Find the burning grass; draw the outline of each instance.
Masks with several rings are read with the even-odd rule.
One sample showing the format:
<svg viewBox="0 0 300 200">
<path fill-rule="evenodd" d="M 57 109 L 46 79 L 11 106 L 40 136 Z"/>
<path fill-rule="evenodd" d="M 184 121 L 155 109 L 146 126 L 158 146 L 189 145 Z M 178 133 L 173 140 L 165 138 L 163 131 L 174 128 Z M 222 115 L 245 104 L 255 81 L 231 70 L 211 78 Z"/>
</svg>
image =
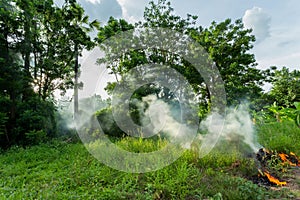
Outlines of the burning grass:
<svg viewBox="0 0 300 200">
<path fill-rule="evenodd" d="M 266 176 L 269 182 L 275 184 L 279 186 L 283 186 L 287 184 L 287 182 L 285 181 L 281 181 L 277 178 L 271 175 L 268 171 L 264 171 L 263 174 L 265 176 Z"/>
<path fill-rule="evenodd" d="M 283 186 L 287 185 L 287 181 L 282 181 L 277 178 L 279 176 L 283 177 L 282 173 L 287 172 L 287 171 L 289 167 L 299 167 L 300 160 L 299 159 L 296 155 L 295 153 L 291 152 L 288 154 L 282 153 L 277 153 L 276 151 L 272 151 L 262 148 L 257 152 L 256 157 L 258 161 L 258 179 L 255 179 L 255 183 L 265 185 L 272 185 Z"/>
<path fill-rule="evenodd" d="M 289 154 L 281 153 L 278 154 L 279 158 L 280 157 L 283 162 L 283 164 L 286 163 L 291 166 L 297 167 L 296 166 L 300 167 L 300 162 L 299 158 L 295 153 L 291 152 Z"/>
</svg>

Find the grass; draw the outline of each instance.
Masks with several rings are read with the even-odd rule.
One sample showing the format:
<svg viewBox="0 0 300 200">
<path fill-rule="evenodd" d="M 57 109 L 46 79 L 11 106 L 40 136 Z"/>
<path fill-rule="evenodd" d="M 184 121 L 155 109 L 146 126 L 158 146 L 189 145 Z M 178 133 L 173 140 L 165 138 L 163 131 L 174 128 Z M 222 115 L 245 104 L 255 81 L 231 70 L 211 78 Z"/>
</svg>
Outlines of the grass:
<svg viewBox="0 0 300 200">
<path fill-rule="evenodd" d="M 68 143 L 57 140 L 25 149 L 21 147 L 14 147 L 0 155 L 0 199 L 127 199 L 288 199 L 293 194 L 286 189 L 275 191 L 253 184 L 248 178 L 257 174 L 255 163 L 252 158 L 248 158 L 243 155 L 234 147 L 224 153 L 224 147 L 217 148 L 207 156 L 201 159 L 197 159 L 197 153 L 188 150 L 174 163 L 160 170 L 142 174 L 125 173 L 110 168 L 102 164 L 88 153 L 82 143 Z M 300 154 L 299 137 L 299 129 L 288 123 L 281 124 L 267 124 L 258 128 L 258 138 L 261 143 L 268 148 L 295 152 Z M 157 141 L 126 138 L 115 142 L 122 148 L 136 152 L 148 152 L 165 145 L 164 141 Z"/>
<path fill-rule="evenodd" d="M 293 121 L 286 121 L 281 123 L 275 122 L 266 124 L 258 126 L 258 140 L 260 144 L 267 148 L 288 153 L 293 152 L 300 156 L 300 130 Z"/>
</svg>

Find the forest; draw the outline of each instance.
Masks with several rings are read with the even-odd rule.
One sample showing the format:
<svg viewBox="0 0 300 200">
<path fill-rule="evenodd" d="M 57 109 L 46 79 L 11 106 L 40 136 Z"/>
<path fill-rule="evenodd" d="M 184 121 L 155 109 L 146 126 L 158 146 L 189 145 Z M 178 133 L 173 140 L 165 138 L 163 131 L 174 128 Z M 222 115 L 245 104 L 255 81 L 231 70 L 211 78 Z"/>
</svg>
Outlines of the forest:
<svg viewBox="0 0 300 200">
<path fill-rule="evenodd" d="M 176 15 L 170 1 L 164 0 L 152 1 L 145 7 L 143 20 L 133 24 L 125 20 L 112 17 L 103 25 L 97 20 L 91 21 L 82 6 L 75 0 L 66 0 L 62 6 L 58 6 L 51 0 L 5 0 L 0 2 L 0 185 L 0 199 L 221 199 L 296 199 L 300 197 L 300 146 L 300 70 L 290 70 L 288 66 L 271 66 L 267 69 L 260 69 L 252 52 L 256 39 L 251 30 L 245 28 L 241 19 L 227 19 L 221 22 L 212 21 L 208 28 L 197 25 L 198 16 L 187 14 L 186 18 Z M 189 130 L 196 127 L 196 138 L 176 161 L 161 169 L 140 173 L 138 165 L 132 173 L 104 165 L 91 151 L 106 145 L 101 143 L 104 136 L 114 144 L 127 151 L 137 153 L 154 152 L 168 145 L 173 136 L 173 130 L 177 123 L 188 127 L 182 130 L 182 138 L 189 138 Z M 128 109 L 121 108 L 113 98 L 103 99 L 99 96 L 82 99 L 78 99 L 78 91 L 85 89 L 86 85 L 80 82 L 81 66 L 79 60 L 84 50 L 90 51 L 97 47 L 106 55 L 97 59 L 98 66 L 104 66 L 115 79 L 104 86 L 109 96 L 123 102 L 129 98 Z M 212 118 L 217 123 L 215 112 L 219 112 L 221 123 L 225 122 L 223 134 L 209 154 L 200 159 L 199 150 L 203 138 L 209 138 L 210 129 L 202 130 L 207 120 Z M 156 118 L 160 119 L 161 108 L 167 110 L 168 115 L 165 127 L 158 136 L 146 138 L 136 136 L 146 134 L 147 130 L 127 131 L 133 127 L 141 127 Z M 186 49 L 185 35 L 193 45 L 201 47 L 205 53 L 190 60 L 183 55 Z M 62 111 L 62 101 L 56 97 L 58 92 L 63 97 L 69 91 L 75 91 L 71 101 L 66 103 L 73 106 L 73 111 Z M 204 71 L 215 76 L 204 77 L 193 65 L 193 60 L 199 59 L 206 63 Z M 98 155 L 110 161 L 119 159 L 108 148 Z M 159 76 L 164 83 L 143 83 L 152 73 Z M 90 105 L 96 101 L 98 106 L 86 117 L 83 105 Z M 74 119 L 81 127 L 71 127 L 66 117 Z M 180 74 L 188 86 L 184 85 L 170 70 Z M 83 117 L 88 118 L 94 123 L 78 123 Z M 161 31 L 160 37 L 155 37 L 151 30 Z M 278 178 L 277 182 L 270 180 L 269 173 Z M 223 88 L 226 98 L 218 99 Z M 153 130 L 161 125 L 154 120 Z M 223 108 L 215 110 L 215 101 Z M 127 123 L 126 117 L 131 119 L 134 125 Z M 264 89 L 265 84 L 272 85 L 268 90 Z M 171 36 L 177 45 L 174 49 Z M 135 90 L 127 97 L 129 89 Z M 140 66 L 152 66 L 151 70 Z M 151 109 L 154 117 L 148 116 Z M 134 69 L 137 74 L 129 75 Z M 186 91 L 193 92 L 193 98 Z M 160 50 L 159 44 L 166 48 Z M 215 80 L 221 80 L 217 85 Z"/>
</svg>

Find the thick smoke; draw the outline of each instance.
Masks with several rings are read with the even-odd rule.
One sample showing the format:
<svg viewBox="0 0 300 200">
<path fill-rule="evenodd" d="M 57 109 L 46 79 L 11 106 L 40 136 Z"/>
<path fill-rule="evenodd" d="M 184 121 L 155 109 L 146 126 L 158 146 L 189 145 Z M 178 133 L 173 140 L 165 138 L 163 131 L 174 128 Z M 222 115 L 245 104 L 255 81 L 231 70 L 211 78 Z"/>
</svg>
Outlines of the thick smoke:
<svg viewBox="0 0 300 200">
<path fill-rule="evenodd" d="M 220 115 L 217 113 L 213 113 L 208 116 L 205 120 L 201 122 L 200 127 L 200 131 L 208 133 L 204 135 L 200 135 L 200 139 L 208 143 L 211 142 L 215 143 L 217 139 L 218 142 L 227 141 L 242 141 L 250 147 L 252 151 L 257 152 L 261 146 L 257 143 L 255 135 L 255 130 L 249 113 L 246 105 L 240 105 L 236 108 L 228 108 L 225 116 Z M 220 134 L 218 134 L 218 130 L 222 130 Z"/>
<path fill-rule="evenodd" d="M 137 107 L 140 113 L 139 114 L 141 118 L 141 125 L 144 127 L 151 127 L 150 131 L 155 134 L 163 136 L 167 138 L 173 143 L 178 144 L 182 147 L 187 149 L 191 148 L 192 143 L 198 142 L 202 146 L 202 150 L 205 152 L 207 146 L 210 147 L 216 144 L 221 144 L 225 141 L 232 142 L 242 142 L 251 148 L 252 152 L 257 152 L 261 146 L 256 142 L 255 131 L 251 118 L 246 105 L 240 105 L 236 108 L 228 108 L 225 115 L 214 112 L 208 115 L 208 117 L 200 123 L 200 128 L 198 131 L 198 125 L 186 123 L 187 121 L 181 121 L 177 119 L 182 117 L 182 111 L 180 111 L 180 107 L 173 107 L 162 99 L 158 99 L 156 95 L 149 95 L 142 98 L 142 102 L 136 99 L 131 100 Z M 91 115 L 95 109 L 91 104 L 89 100 L 79 102 L 82 110 L 84 108 L 86 114 Z M 106 103 L 102 102 L 99 108 L 104 108 Z M 74 124 L 70 123 L 68 125 L 74 127 Z M 82 121 L 82 126 L 86 121 Z M 144 137 L 142 132 L 140 136 Z M 148 126 L 150 122 L 152 126 Z M 212 149 L 208 148 L 208 152 Z M 71 114 L 67 116 L 70 118 Z M 90 119 L 88 116 L 86 119 Z M 197 140 L 194 140 L 196 136 Z M 67 120 L 71 122 L 72 120 Z"/>
<path fill-rule="evenodd" d="M 170 140 L 173 143 L 181 145 L 184 148 L 190 148 L 191 143 L 196 135 L 197 130 L 190 126 L 185 123 L 180 122 L 173 117 L 174 113 L 181 113 L 178 111 L 171 108 L 169 104 L 164 101 L 159 99 L 154 95 L 149 95 L 141 99 L 149 107 L 145 111 L 145 117 L 142 121 L 142 125 L 146 126 L 149 121 L 149 117 L 153 127 L 153 133 L 161 133 L 167 136 Z"/>
<path fill-rule="evenodd" d="M 200 133 L 197 138 L 202 144 L 205 152 L 205 147 L 226 141 L 231 142 L 242 142 L 248 146 L 253 152 L 257 152 L 261 146 L 256 142 L 255 131 L 251 118 L 246 105 L 240 105 L 236 108 L 228 108 L 225 115 L 221 115 L 215 112 L 211 113 L 207 118 L 200 123 Z M 143 98 L 143 102 L 149 105 L 147 109 L 143 108 L 145 110 L 145 114 L 148 118 L 144 120 L 145 123 L 150 121 L 147 119 L 150 118 L 151 122 L 154 126 L 154 132 L 157 133 L 161 132 L 167 135 L 170 140 L 174 140 L 185 148 L 190 148 L 194 135 L 194 127 L 181 123 L 172 116 L 172 112 L 176 112 L 167 103 L 153 95 L 150 95 Z"/>
</svg>

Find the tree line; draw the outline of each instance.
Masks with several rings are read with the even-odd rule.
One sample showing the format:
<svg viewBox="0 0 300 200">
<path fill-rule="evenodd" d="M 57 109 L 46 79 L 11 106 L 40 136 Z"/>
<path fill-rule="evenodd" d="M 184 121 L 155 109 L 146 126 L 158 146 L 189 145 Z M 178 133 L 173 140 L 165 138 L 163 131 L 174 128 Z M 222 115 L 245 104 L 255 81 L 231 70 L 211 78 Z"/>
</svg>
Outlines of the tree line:
<svg viewBox="0 0 300 200">
<path fill-rule="evenodd" d="M 170 2 L 164 0 L 160 0 L 156 3 L 151 1 L 145 9 L 143 21 L 132 24 L 123 19 L 116 19 L 111 17 L 105 25 L 101 26 L 97 20 L 90 21 L 84 10 L 76 0 L 66 0 L 60 8 L 51 0 L 9 0 L 0 2 L 0 143 L 1 147 L 6 148 L 15 144 L 27 145 L 34 142 L 58 135 L 56 103 L 53 92 L 59 90 L 63 94 L 68 89 L 75 89 L 75 103 L 78 86 L 78 77 L 80 73 L 80 66 L 78 59 L 84 49 L 90 50 L 97 45 L 105 51 L 103 44 L 105 40 L 124 31 L 132 30 L 143 27 L 160 27 L 186 34 L 205 49 L 210 57 L 215 63 L 224 81 L 228 106 L 234 106 L 245 100 L 249 102 L 252 109 L 259 110 L 264 106 L 276 102 L 280 105 L 293 108 L 293 102 L 300 101 L 299 70 L 290 72 L 288 68 L 277 69 L 275 66 L 265 70 L 258 69 L 254 54 L 250 53 L 255 41 L 250 29 L 245 29 L 241 19 L 234 21 L 227 19 L 221 23 L 213 22 L 206 28 L 197 25 L 197 16 L 187 14 L 186 19 L 175 14 Z M 106 89 L 108 93 L 112 91 L 118 82 L 122 80 L 129 70 L 142 64 L 155 63 L 168 65 L 185 76 L 199 97 L 199 115 L 204 117 L 210 108 L 210 94 L 202 78 L 189 63 L 177 55 L 157 49 L 146 49 L 125 51 L 121 58 L 116 60 L 111 60 L 112 56 L 98 59 L 98 63 L 105 63 L 108 71 L 116 76 L 116 82 L 107 84 Z M 168 101 L 173 98 L 171 93 L 161 86 L 151 84 L 136 91 L 135 98 L 140 99 L 144 96 L 151 94 L 165 94 L 157 97 Z M 267 82 L 272 83 L 273 87 L 267 94 L 261 87 Z M 93 39 L 90 35 L 92 31 L 97 31 L 97 37 Z"/>
</svg>

